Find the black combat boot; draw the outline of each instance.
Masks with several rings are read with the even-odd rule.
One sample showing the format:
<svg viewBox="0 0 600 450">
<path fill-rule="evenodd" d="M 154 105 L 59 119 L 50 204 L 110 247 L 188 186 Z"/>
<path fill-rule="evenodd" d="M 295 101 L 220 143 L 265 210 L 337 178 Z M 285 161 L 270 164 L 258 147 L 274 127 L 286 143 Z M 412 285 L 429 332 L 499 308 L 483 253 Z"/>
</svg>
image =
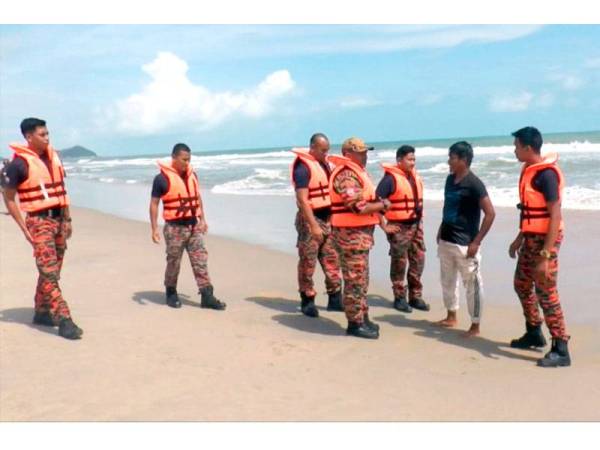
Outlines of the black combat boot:
<svg viewBox="0 0 600 450">
<path fill-rule="evenodd" d="M 509 345 L 513 348 L 522 348 L 520 349 L 539 348 L 544 347 L 547 343 L 545 339 L 541 329 L 541 325 L 532 325 L 526 322 L 526 330 L 525 334 L 521 337 L 517 339 L 513 339 Z"/>
<path fill-rule="evenodd" d="M 409 301 L 409 306 L 415 309 L 423 311 L 429 311 L 430 309 L 430 305 L 425 302 L 422 298 L 414 298 Z"/>
<path fill-rule="evenodd" d="M 214 286 L 210 285 L 198 291 L 201 295 L 201 303 L 200 308 L 208 308 L 218 310 L 225 310 L 226 306 L 226 303 L 222 302 L 216 298 L 213 294 L 213 287 Z"/>
<path fill-rule="evenodd" d="M 171 307 L 174 308 L 180 308 L 182 305 L 180 301 L 175 287 L 166 287 L 166 304 Z"/>
<path fill-rule="evenodd" d="M 76 325 L 71 318 L 62 318 L 59 323 L 59 327 L 58 334 L 62 337 L 73 340 L 80 339 L 84 331 Z"/>
<path fill-rule="evenodd" d="M 319 315 L 318 309 L 316 307 L 314 302 L 315 296 L 308 296 L 304 293 L 300 292 L 301 300 L 301 310 L 304 315 L 311 317 L 318 317 Z"/>
<path fill-rule="evenodd" d="M 364 323 L 367 327 L 379 332 L 380 326 L 376 323 L 371 321 L 369 317 L 368 313 L 363 316 Z"/>
<path fill-rule="evenodd" d="M 346 334 L 358 337 L 369 339 L 379 339 L 379 332 L 376 330 L 368 327 L 365 322 L 348 322 L 348 326 L 346 332 Z"/>
<path fill-rule="evenodd" d="M 542 359 L 538 360 L 537 365 L 541 367 L 563 367 L 570 366 L 571 362 L 569 353 L 568 348 L 568 341 L 562 339 L 554 338 L 551 349 Z"/>
<path fill-rule="evenodd" d="M 37 312 L 37 310 L 34 314 L 33 320 L 33 324 L 53 327 L 58 325 L 58 322 L 54 320 L 51 316 L 49 312 Z"/>
<path fill-rule="evenodd" d="M 405 298 L 403 297 L 396 297 L 394 301 L 394 303 L 393 307 L 398 310 L 402 312 L 411 313 L 412 311 L 412 307 L 407 303 Z"/>
<path fill-rule="evenodd" d="M 344 311 L 344 310 L 342 302 L 342 293 L 343 292 L 339 291 L 337 292 L 328 294 L 328 300 L 327 311 Z"/>
</svg>

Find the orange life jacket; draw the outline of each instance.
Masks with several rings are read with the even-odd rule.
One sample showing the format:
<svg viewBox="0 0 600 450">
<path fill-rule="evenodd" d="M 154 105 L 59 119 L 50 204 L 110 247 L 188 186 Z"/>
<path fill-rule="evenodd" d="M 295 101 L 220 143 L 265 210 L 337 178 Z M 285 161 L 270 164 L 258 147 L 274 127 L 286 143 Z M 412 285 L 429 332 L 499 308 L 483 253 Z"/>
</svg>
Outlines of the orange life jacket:
<svg viewBox="0 0 600 450">
<path fill-rule="evenodd" d="M 410 221 L 422 217 L 423 203 L 423 183 L 421 178 L 413 168 L 412 175 L 415 181 L 416 188 L 416 192 L 414 192 L 411 184 L 405 172 L 396 165 L 390 164 L 381 164 L 384 171 L 394 177 L 396 189 L 388 199 L 392 204 L 389 210 L 385 213 L 385 217 L 389 220 L 394 221 Z"/>
<path fill-rule="evenodd" d="M 545 234 L 548 232 L 550 223 L 550 215 L 547 208 L 547 203 L 542 192 L 537 191 L 532 184 L 534 177 L 542 170 L 549 168 L 555 171 L 558 177 L 559 203 L 562 198 L 562 193 L 565 183 L 564 177 L 562 172 L 557 164 L 558 155 L 554 153 L 547 155 L 542 162 L 523 167 L 520 178 L 519 185 L 519 189 L 520 203 L 517 207 L 521 210 L 520 221 L 520 228 L 521 232 L 526 233 Z M 564 229 L 564 224 L 561 219 L 560 229 Z"/>
<path fill-rule="evenodd" d="M 182 177 L 177 170 L 173 168 L 171 164 L 166 164 L 159 161 L 158 164 L 168 183 L 168 190 L 161 198 L 163 205 L 163 217 L 165 221 L 169 221 L 193 218 L 200 215 L 199 190 L 199 183 L 195 173 L 190 165 L 184 178 Z"/>
<path fill-rule="evenodd" d="M 324 208 L 330 206 L 331 202 L 329 190 L 329 182 L 328 175 L 319 162 L 310 154 L 306 148 L 295 148 L 291 151 L 297 155 L 290 167 L 291 172 L 290 177 L 294 184 L 293 171 L 298 160 L 305 164 L 309 171 L 308 199 L 312 210 Z"/>
<path fill-rule="evenodd" d="M 8 145 L 15 151 L 14 158 L 18 157 L 25 161 L 28 167 L 28 177 L 17 188 L 20 209 L 25 212 L 32 213 L 54 208 L 62 208 L 69 205 L 69 199 L 65 187 L 64 181 L 65 173 L 62 164 L 56 151 L 49 145 L 47 149 L 50 166 L 50 170 L 45 163 L 36 152 L 30 149 L 26 145 L 16 144 Z"/>
<path fill-rule="evenodd" d="M 331 200 L 331 224 L 335 227 L 360 227 L 379 224 L 379 217 L 377 213 L 361 215 L 346 207 L 343 199 L 341 195 L 337 193 L 333 187 L 333 182 L 336 176 L 344 169 L 351 169 L 357 176 L 362 188 L 362 199 L 368 202 L 376 201 L 375 187 L 367 171 L 350 159 L 342 156 L 332 155 L 327 159 L 336 165 L 330 179 L 329 188 Z"/>
</svg>

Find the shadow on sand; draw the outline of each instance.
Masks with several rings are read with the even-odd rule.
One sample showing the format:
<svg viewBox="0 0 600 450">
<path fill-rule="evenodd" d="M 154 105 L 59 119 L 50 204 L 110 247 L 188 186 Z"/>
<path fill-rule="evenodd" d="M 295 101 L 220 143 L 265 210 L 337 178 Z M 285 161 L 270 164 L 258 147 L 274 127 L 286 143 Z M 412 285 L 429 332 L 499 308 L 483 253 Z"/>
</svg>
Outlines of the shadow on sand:
<svg viewBox="0 0 600 450">
<path fill-rule="evenodd" d="M 165 292 L 161 291 L 141 291 L 133 294 L 132 299 L 133 300 L 141 305 L 145 305 L 149 303 L 153 303 L 166 306 Z M 182 305 L 195 306 L 199 306 L 200 302 L 200 298 L 195 302 L 191 301 L 189 296 L 185 294 L 178 293 L 179 298 L 182 304 Z"/>
<path fill-rule="evenodd" d="M 300 312 L 299 301 L 277 297 L 249 297 L 245 300 L 253 302 L 264 307 L 285 313 L 272 316 L 272 319 L 280 324 L 300 331 L 318 334 L 334 336 L 345 335 L 345 329 L 341 327 L 338 323 L 321 315 L 317 318 L 307 317 Z M 331 312 L 330 314 L 344 314 L 340 312 Z M 319 307 L 319 311 L 324 311 L 325 307 Z"/>
<path fill-rule="evenodd" d="M 19 323 L 39 331 L 55 335 L 57 334 L 57 327 L 52 327 L 40 325 L 36 325 L 32 323 L 34 312 L 33 308 L 13 308 L 0 311 L 0 321 L 10 323 Z"/>
<path fill-rule="evenodd" d="M 508 343 L 495 341 L 481 336 L 467 338 L 463 337 L 465 330 L 440 327 L 427 320 L 411 320 L 399 313 L 394 315 L 390 314 L 375 317 L 373 318 L 393 325 L 399 327 L 416 329 L 415 335 L 427 338 L 435 339 L 446 344 L 454 345 L 478 352 L 483 356 L 488 358 L 497 359 L 502 357 L 523 360 L 533 362 L 537 360 L 540 356 L 535 357 L 523 355 L 509 351 L 511 348 Z"/>
</svg>

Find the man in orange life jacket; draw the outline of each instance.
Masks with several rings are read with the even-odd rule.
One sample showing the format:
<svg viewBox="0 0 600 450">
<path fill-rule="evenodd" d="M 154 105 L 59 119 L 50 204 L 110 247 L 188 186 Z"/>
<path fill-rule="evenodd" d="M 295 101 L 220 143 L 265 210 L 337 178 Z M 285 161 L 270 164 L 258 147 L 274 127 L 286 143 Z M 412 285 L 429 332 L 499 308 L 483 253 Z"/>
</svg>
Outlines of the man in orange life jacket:
<svg viewBox="0 0 600 450">
<path fill-rule="evenodd" d="M 64 299 L 58 282 L 67 245 L 65 241 L 71 237 L 72 227 L 69 209 L 69 201 L 64 182 L 65 172 L 57 153 L 49 144 L 49 134 L 45 121 L 35 118 L 26 118 L 21 123 L 21 131 L 26 140 L 26 144 L 10 144 L 15 153 L 13 159 L 6 169 L 6 182 L 4 197 L 7 209 L 33 248 L 39 275 L 35 297 L 35 311 L 33 319 L 34 324 L 46 326 L 58 326 L 59 335 L 68 339 L 80 339 L 84 331 L 73 322 L 68 305 Z M 25 221 L 19 209 L 26 213 Z M 14 200 L 18 193 L 18 206 Z"/>
<path fill-rule="evenodd" d="M 342 146 L 342 156 L 330 156 L 330 159 L 336 166 L 332 174 L 329 188 L 332 202 L 332 222 L 334 242 L 339 253 L 344 281 L 343 302 L 345 313 L 348 321 L 347 334 L 362 338 L 375 339 L 379 338 L 379 325 L 369 320 L 367 298 L 369 275 L 369 252 L 374 243 L 373 233 L 375 225 L 379 224 L 385 229 L 382 216 L 378 213 L 387 211 L 391 204 L 389 200 L 376 198 L 374 185 L 366 170 L 367 151 L 374 148 L 366 146 L 364 140 L 355 137 L 345 140 Z"/>
<path fill-rule="evenodd" d="M 542 319 L 539 313 L 538 303 L 541 306 L 546 324 L 552 337 L 552 348 L 542 359 L 538 360 L 538 365 L 544 367 L 569 366 L 571 362 L 567 344 L 569 339 L 556 285 L 558 273 L 558 253 L 563 237 L 564 226 L 561 213 L 561 203 L 564 185 L 564 177 L 557 163 L 558 158 L 556 154 L 541 155 L 543 140 L 540 132 L 535 127 L 525 127 L 513 133 L 516 158 L 523 163 L 519 186 L 520 232 L 509 248 L 509 256 L 514 259 L 518 252 L 518 258 L 514 281 L 514 287 L 521 302 L 526 322 L 526 333 L 521 337 L 511 341 L 511 348 L 534 348 L 546 346 L 546 341 L 541 330 Z"/>
<path fill-rule="evenodd" d="M 291 166 L 291 178 L 295 189 L 298 208 L 295 223 L 298 234 L 297 245 L 299 257 L 298 268 L 298 280 L 302 313 L 310 317 L 318 317 L 318 311 L 315 305 L 316 292 L 314 288 L 313 277 L 318 259 L 325 275 L 325 283 L 328 296 L 327 310 L 343 311 L 341 300 L 341 283 L 339 259 L 331 237 L 331 203 L 329 191 L 329 179 L 331 171 L 326 158 L 330 147 L 328 138 L 323 133 L 316 133 L 310 138 L 310 149 L 292 149 L 296 156 Z"/>
<path fill-rule="evenodd" d="M 400 311 L 411 313 L 413 308 L 429 312 L 430 306 L 422 299 L 422 289 L 421 276 L 424 269 L 426 248 L 424 242 L 422 218 L 423 214 L 423 184 L 422 180 L 415 170 L 415 148 L 406 144 L 397 149 L 396 158 L 397 164 L 382 164 L 385 174 L 376 189 L 377 198 L 388 198 L 391 202 L 391 208 L 384 214 L 388 224 L 394 231 L 387 235 L 390 246 L 390 253 L 391 260 L 390 275 L 394 297 L 394 308 Z M 408 285 L 409 302 L 407 304 L 404 282 L 407 262 L 408 260 L 408 273 L 407 277 Z"/>
<path fill-rule="evenodd" d="M 160 240 L 157 222 L 159 203 L 163 201 L 163 217 L 165 224 L 163 231 L 166 243 L 167 265 L 165 272 L 166 304 L 173 308 L 181 308 L 181 303 L 176 290 L 181 260 L 184 250 L 188 252 L 195 279 L 201 295 L 201 307 L 219 310 L 224 310 L 227 305 L 214 296 L 207 265 L 208 256 L 203 237 L 208 228 L 205 220 L 198 179 L 191 165 L 191 150 L 186 144 L 178 143 L 173 147 L 171 163 L 166 164 L 159 162 L 161 173 L 155 177 L 153 185 L 149 210 L 153 242 L 158 244 Z"/>
</svg>

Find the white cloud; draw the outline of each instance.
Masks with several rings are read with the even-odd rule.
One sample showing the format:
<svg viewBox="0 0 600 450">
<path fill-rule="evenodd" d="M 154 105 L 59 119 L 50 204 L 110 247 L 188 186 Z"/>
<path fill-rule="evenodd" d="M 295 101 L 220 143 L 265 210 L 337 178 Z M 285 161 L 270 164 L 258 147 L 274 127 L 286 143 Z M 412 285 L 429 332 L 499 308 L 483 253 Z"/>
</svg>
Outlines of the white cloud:
<svg viewBox="0 0 600 450">
<path fill-rule="evenodd" d="M 370 107 L 379 105 L 382 103 L 379 101 L 362 97 L 348 97 L 340 100 L 339 105 L 342 108 L 350 109 Z"/>
<path fill-rule="evenodd" d="M 490 110 L 494 112 L 516 112 L 523 111 L 528 109 L 534 97 L 532 93 L 524 91 L 520 93 L 510 95 L 508 94 L 494 95 L 490 102 Z"/>
<path fill-rule="evenodd" d="M 535 104 L 534 106 L 542 108 L 549 107 L 553 105 L 555 100 L 554 95 L 550 93 L 546 92 L 536 96 L 535 100 Z"/>
<path fill-rule="evenodd" d="M 585 83 L 583 79 L 582 79 L 576 75 L 572 74 L 566 74 L 556 73 L 550 75 L 549 79 L 558 83 L 566 90 L 572 91 L 577 90 L 582 87 Z"/>
<path fill-rule="evenodd" d="M 176 126 L 191 125 L 204 129 L 216 126 L 236 114 L 254 118 L 262 117 L 273 112 L 275 103 L 278 99 L 290 93 L 295 87 L 295 83 L 287 69 L 271 73 L 255 87 L 241 92 L 212 92 L 204 86 L 192 83 L 188 77 L 188 63 L 171 52 L 159 52 L 156 58 L 151 62 L 142 66 L 142 70 L 151 77 L 151 81 L 143 87 L 142 91 L 116 102 L 109 114 L 118 129 L 123 132 L 142 134 L 154 134 Z"/>
</svg>

